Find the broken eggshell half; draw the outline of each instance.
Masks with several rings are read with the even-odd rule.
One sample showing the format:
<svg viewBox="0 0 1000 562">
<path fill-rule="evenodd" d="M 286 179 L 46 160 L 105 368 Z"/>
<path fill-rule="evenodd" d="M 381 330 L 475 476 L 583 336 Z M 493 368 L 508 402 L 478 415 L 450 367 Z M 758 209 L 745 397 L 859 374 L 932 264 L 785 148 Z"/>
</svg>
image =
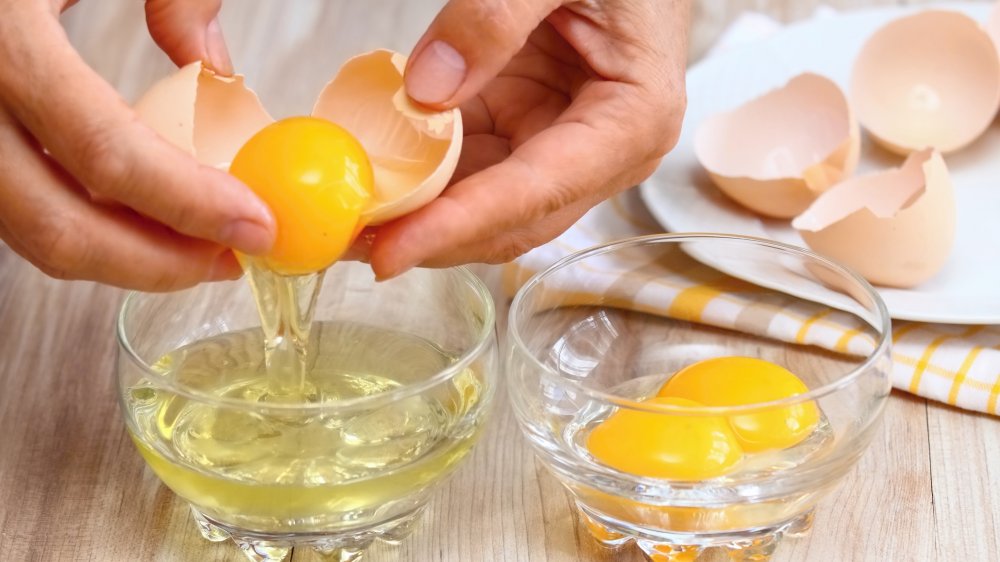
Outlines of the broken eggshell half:
<svg viewBox="0 0 1000 562">
<path fill-rule="evenodd" d="M 792 221 L 792 225 L 811 249 L 853 269 L 873 284 L 903 288 L 913 287 L 934 276 L 946 262 L 955 240 L 956 207 L 953 189 L 944 160 L 936 150 L 928 149 L 912 153 L 900 168 L 868 174 L 847 180 L 825 192 L 803 213 Z"/>
<path fill-rule="evenodd" d="M 430 111 L 411 102 L 405 93 L 403 79 L 406 57 L 388 50 L 378 50 L 349 59 L 330 83 L 323 88 L 311 115 L 329 120 L 346 129 L 361 142 L 372 163 L 375 187 L 374 197 L 363 214 L 364 224 L 378 225 L 413 211 L 437 197 L 448 184 L 458 162 L 463 136 L 461 115 L 458 109 Z M 227 170 L 232 158 L 248 139 L 274 120 L 265 110 L 254 92 L 245 86 L 243 76 L 222 77 L 198 63 L 192 63 L 153 85 L 134 106 L 139 118 L 173 144 L 193 155 L 203 164 Z"/>
<path fill-rule="evenodd" d="M 380 50 L 350 59 L 322 91 L 311 114 L 329 120 L 347 129 L 362 143 L 372 164 L 375 182 L 375 198 L 365 213 L 368 224 L 379 224 L 413 211 L 437 197 L 447 185 L 457 165 L 463 138 L 461 114 L 457 108 L 443 112 L 432 112 L 414 104 L 405 93 L 403 78 L 407 57 L 387 50 Z"/>
<path fill-rule="evenodd" d="M 183 67 L 173 74 L 154 84 L 133 106 L 141 120 L 174 145 L 194 156 L 201 164 L 227 170 L 233 157 L 248 139 L 275 120 L 265 111 L 257 95 L 246 87 L 242 76 L 223 77 L 197 62 Z"/>
<path fill-rule="evenodd" d="M 816 74 L 804 73 L 793 78 L 783 87 L 773 90 L 731 111 L 711 116 L 698 130 L 695 141 L 696 157 L 721 191 L 742 205 L 760 214 L 777 218 L 791 218 L 802 212 L 820 193 L 849 175 L 857 165 L 860 148 L 859 128 L 844 94 L 832 80 Z"/>
<path fill-rule="evenodd" d="M 880 145 L 895 153 L 905 155 L 915 150 L 934 148 L 944 153 L 961 149 L 975 140 L 987 129 L 1000 107 L 1000 56 L 988 33 L 972 18 L 957 12 L 933 10 L 922 12 L 893 21 L 876 31 L 863 46 L 852 68 L 850 96 L 862 125 Z"/>
</svg>

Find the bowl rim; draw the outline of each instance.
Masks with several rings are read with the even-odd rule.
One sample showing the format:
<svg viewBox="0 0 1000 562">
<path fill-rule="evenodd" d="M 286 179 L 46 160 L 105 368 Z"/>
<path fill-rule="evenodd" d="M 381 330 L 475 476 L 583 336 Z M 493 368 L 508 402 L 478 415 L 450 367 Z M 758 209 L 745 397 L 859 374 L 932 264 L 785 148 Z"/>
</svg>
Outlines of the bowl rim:
<svg viewBox="0 0 1000 562">
<path fill-rule="evenodd" d="M 123 300 L 116 317 L 116 334 L 118 345 L 118 362 L 124 356 L 143 372 L 144 378 L 153 383 L 143 388 L 162 389 L 199 402 L 241 409 L 249 409 L 265 411 L 317 411 L 380 407 L 418 394 L 460 374 L 474 361 L 485 353 L 496 339 L 496 310 L 492 294 L 481 279 L 464 266 L 458 266 L 441 269 L 421 269 L 435 275 L 446 274 L 455 275 L 468 286 L 483 306 L 481 318 L 482 323 L 473 343 L 448 365 L 430 377 L 417 383 L 406 385 L 377 394 L 315 403 L 261 403 L 225 397 L 219 397 L 192 390 L 157 371 L 135 350 L 128 336 L 125 325 L 131 305 L 139 299 L 157 297 L 165 294 L 137 291 L 129 291 Z M 120 379 L 122 367 L 116 364 L 116 378 Z M 197 285 L 183 291 L 197 291 L 203 285 Z M 391 279 L 379 283 L 392 283 Z M 405 273 L 398 278 L 406 277 Z"/>
<path fill-rule="evenodd" d="M 746 414 L 812 402 L 849 386 L 883 357 L 889 357 L 891 345 L 891 318 L 884 302 L 869 282 L 849 268 L 805 248 L 758 237 L 717 233 L 692 232 L 677 234 L 654 234 L 627 238 L 586 248 L 567 255 L 533 276 L 517 290 L 508 312 L 507 333 L 513 351 L 528 357 L 533 367 L 539 370 L 543 376 L 560 384 L 570 386 L 595 400 L 641 412 L 693 416 L 712 416 Z M 529 349 L 517 328 L 520 322 L 519 313 L 529 293 L 552 274 L 583 260 L 626 248 L 664 243 L 703 242 L 712 240 L 724 240 L 767 247 L 813 260 L 832 268 L 857 283 L 875 305 L 878 316 L 879 341 L 864 361 L 833 381 L 803 393 L 776 400 L 731 406 L 684 406 L 657 404 L 653 405 L 586 386 L 572 378 L 561 376 L 559 372 L 542 363 Z"/>
</svg>

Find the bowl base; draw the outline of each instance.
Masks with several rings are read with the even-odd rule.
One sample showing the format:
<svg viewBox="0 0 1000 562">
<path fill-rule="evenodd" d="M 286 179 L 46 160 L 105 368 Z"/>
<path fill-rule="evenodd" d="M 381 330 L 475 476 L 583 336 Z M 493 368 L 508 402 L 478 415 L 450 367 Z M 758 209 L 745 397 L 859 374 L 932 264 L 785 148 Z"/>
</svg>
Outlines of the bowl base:
<svg viewBox="0 0 1000 562">
<path fill-rule="evenodd" d="M 207 540 L 214 542 L 232 540 L 252 562 L 279 562 L 287 559 L 293 548 L 310 548 L 319 553 L 324 559 L 334 562 L 353 562 L 361 559 L 365 550 L 376 540 L 396 545 L 411 534 L 417 525 L 424 510 L 423 506 L 396 518 L 368 528 L 354 529 L 348 532 L 328 534 L 322 532 L 300 533 L 266 533 L 235 528 L 214 520 L 192 508 L 193 518 L 202 536 Z"/>
<path fill-rule="evenodd" d="M 800 537 L 808 534 L 813 524 L 814 510 L 809 511 L 793 519 L 774 526 L 743 531 L 708 534 L 672 533 L 658 530 L 650 533 L 644 533 L 578 504 L 580 523 L 601 546 L 613 550 L 622 549 L 634 543 L 651 562 L 691 562 L 704 559 L 713 552 L 722 553 L 734 562 L 767 561 L 775 551 L 779 541 L 785 537 Z"/>
</svg>

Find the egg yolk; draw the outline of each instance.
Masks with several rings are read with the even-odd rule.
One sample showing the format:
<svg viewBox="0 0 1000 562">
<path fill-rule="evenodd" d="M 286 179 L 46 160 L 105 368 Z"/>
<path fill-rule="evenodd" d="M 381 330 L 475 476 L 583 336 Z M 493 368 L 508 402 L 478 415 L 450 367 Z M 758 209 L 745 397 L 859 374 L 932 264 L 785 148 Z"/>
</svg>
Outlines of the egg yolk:
<svg viewBox="0 0 1000 562">
<path fill-rule="evenodd" d="M 719 357 L 698 362 L 681 369 L 661 387 L 657 396 L 688 399 L 709 406 L 734 406 L 779 400 L 807 392 L 808 388 L 799 378 L 781 366 L 757 358 L 743 357 Z M 741 415 L 730 416 L 728 420 L 742 448 L 748 453 L 787 448 L 800 442 L 811 434 L 818 422 L 819 412 L 814 402 L 805 402 L 786 407 Z"/>
<path fill-rule="evenodd" d="M 724 475 L 742 459 L 742 452 L 730 426 L 723 417 L 646 412 L 624 408 L 620 408 L 594 428 L 588 436 L 586 445 L 591 454 L 600 462 L 618 470 L 645 477 L 684 480 L 699 480 Z M 657 397 L 643 402 L 647 404 L 673 405 L 698 408 L 698 403 L 683 398 Z"/>
<path fill-rule="evenodd" d="M 279 273 L 291 275 L 307 274 L 327 268 L 346 251 L 364 226 L 361 215 L 373 192 L 373 174 L 370 162 L 361 144 L 346 130 L 326 120 L 310 117 L 294 117 L 275 122 L 259 131 L 242 146 L 231 163 L 230 173 L 246 184 L 270 207 L 277 224 L 276 240 L 270 252 L 261 258 L 265 266 Z"/>
</svg>

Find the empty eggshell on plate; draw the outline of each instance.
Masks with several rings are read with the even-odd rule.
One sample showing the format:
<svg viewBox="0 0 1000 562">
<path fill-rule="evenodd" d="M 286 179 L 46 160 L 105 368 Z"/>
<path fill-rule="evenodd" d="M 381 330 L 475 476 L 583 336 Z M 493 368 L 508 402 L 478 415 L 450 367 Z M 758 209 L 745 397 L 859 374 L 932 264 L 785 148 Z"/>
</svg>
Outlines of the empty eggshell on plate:
<svg viewBox="0 0 1000 562">
<path fill-rule="evenodd" d="M 711 116 L 698 130 L 695 141 L 696 156 L 720 190 L 742 205 L 763 215 L 779 218 L 790 218 L 802 212 L 821 192 L 850 174 L 857 164 L 860 147 L 859 129 L 844 94 L 834 82 L 817 74 L 805 73 L 795 77 L 782 87 L 771 91 L 731 111 Z"/>
<path fill-rule="evenodd" d="M 916 150 L 933 147 L 945 153 L 960 149 L 978 138 L 992 122 L 1000 104 L 1000 56 L 988 33 L 974 20 L 961 13 L 937 10 L 922 12 L 893 21 L 876 31 L 863 46 L 854 64 L 851 80 L 851 100 L 862 124 L 877 142 L 893 152 L 904 155 Z"/>
<path fill-rule="evenodd" d="M 405 93 L 402 79 L 407 57 L 387 50 L 378 50 L 351 58 L 321 92 L 312 115 L 334 122 L 347 130 L 360 141 L 371 161 L 374 173 L 375 193 L 372 204 L 363 212 L 365 224 L 377 225 L 413 211 L 437 197 L 447 185 L 457 165 L 463 138 L 461 114 L 458 109 L 437 112 L 416 106 Z M 226 170 L 233 157 L 248 139 L 273 121 L 252 91 L 245 87 L 242 76 L 222 77 L 194 62 L 156 84 L 134 105 L 140 119 L 176 146 L 195 156 L 201 163 Z"/>
<path fill-rule="evenodd" d="M 458 109 L 442 112 L 429 111 L 412 103 L 405 93 L 402 79 L 407 57 L 385 50 L 380 50 L 353 58 L 344 65 L 337 75 L 322 91 L 312 113 L 341 125 L 357 137 L 365 148 L 373 167 L 375 182 L 375 202 L 366 213 L 368 224 L 379 224 L 413 211 L 436 198 L 447 185 L 457 165 L 463 138 L 461 114 Z"/>
<path fill-rule="evenodd" d="M 946 262 L 955 239 L 956 207 L 953 189 L 944 160 L 936 150 L 928 149 L 912 153 L 900 168 L 870 174 L 849 179 L 825 192 L 802 214 L 791 222 L 810 248 L 853 269 L 874 284 L 905 288 L 916 286 L 936 274 Z"/>
</svg>

